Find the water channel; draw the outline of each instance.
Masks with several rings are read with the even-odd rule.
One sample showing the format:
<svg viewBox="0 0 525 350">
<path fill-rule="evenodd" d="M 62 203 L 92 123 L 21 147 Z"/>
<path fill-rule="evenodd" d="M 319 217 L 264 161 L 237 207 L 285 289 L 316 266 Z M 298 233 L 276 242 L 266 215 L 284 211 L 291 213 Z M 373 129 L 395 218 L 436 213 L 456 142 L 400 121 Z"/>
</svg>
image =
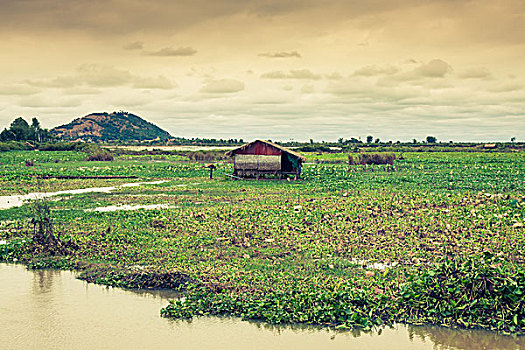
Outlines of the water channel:
<svg viewBox="0 0 525 350">
<path fill-rule="evenodd" d="M 273 326 L 263 323 L 248 322 L 233 318 L 207 317 L 186 321 L 161 318 L 159 312 L 175 294 L 169 291 L 134 291 L 89 284 L 75 278 L 74 273 L 66 271 L 50 270 L 29 271 L 22 265 L 0 263 L 0 349 L 266 349 L 445 349 L 525 349 L 525 338 L 498 335 L 492 332 L 478 331 L 460 331 L 437 327 L 397 325 L 393 328 L 385 328 L 381 332 L 335 331 L 313 327 L 295 326 Z"/>
</svg>

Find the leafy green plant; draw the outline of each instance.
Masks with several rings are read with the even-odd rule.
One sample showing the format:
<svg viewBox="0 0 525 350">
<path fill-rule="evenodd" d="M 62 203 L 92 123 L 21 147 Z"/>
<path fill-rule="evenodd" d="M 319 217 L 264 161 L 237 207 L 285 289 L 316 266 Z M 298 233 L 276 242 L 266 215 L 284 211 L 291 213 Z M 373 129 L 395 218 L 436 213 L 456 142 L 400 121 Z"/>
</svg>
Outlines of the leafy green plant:
<svg viewBox="0 0 525 350">
<path fill-rule="evenodd" d="M 401 289 L 402 304 L 404 307 L 406 320 L 413 321 L 444 324 L 451 326 L 473 328 L 488 328 L 496 330 L 512 332 L 523 331 L 525 327 L 525 269 L 520 266 L 510 265 L 504 260 L 486 251 L 482 256 L 445 258 L 434 267 L 426 269 L 417 274 L 410 275 L 407 282 Z"/>
<path fill-rule="evenodd" d="M 260 320 L 275 324 L 282 323 L 295 323 L 318 324 L 333 326 L 340 328 L 362 328 L 367 329 L 393 321 L 392 313 L 388 311 L 388 297 L 380 295 L 376 295 L 361 289 L 357 289 L 346 286 L 337 290 L 315 289 L 304 290 L 274 291 L 267 292 L 263 295 L 248 293 L 235 293 L 224 291 L 213 293 L 204 288 L 193 288 L 184 300 L 173 301 L 165 308 L 160 311 L 164 317 L 191 318 L 195 316 L 218 315 L 232 315 L 241 317 L 245 319 Z"/>
<path fill-rule="evenodd" d="M 17 257 L 18 257 L 23 248 L 30 244 L 30 240 L 25 238 L 19 238 L 17 239 L 13 239 L 8 241 L 4 240 L 0 241 L 0 260 L 11 261 Z"/>
</svg>

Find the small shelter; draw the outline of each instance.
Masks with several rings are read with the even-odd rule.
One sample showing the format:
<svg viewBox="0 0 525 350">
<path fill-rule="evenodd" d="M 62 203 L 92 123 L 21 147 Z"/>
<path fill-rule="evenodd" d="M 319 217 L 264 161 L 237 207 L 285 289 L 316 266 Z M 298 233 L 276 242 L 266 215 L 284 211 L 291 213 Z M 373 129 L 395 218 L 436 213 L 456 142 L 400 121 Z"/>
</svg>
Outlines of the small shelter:
<svg viewBox="0 0 525 350">
<path fill-rule="evenodd" d="M 292 175 L 298 180 L 300 177 L 302 163 L 306 161 L 305 157 L 297 153 L 286 148 L 271 142 L 263 140 L 256 140 L 226 153 L 226 156 L 233 157 L 234 161 L 234 171 L 233 175 L 239 177 L 254 177 L 258 179 L 267 175 L 272 175 L 276 176 L 280 179 Z"/>
</svg>

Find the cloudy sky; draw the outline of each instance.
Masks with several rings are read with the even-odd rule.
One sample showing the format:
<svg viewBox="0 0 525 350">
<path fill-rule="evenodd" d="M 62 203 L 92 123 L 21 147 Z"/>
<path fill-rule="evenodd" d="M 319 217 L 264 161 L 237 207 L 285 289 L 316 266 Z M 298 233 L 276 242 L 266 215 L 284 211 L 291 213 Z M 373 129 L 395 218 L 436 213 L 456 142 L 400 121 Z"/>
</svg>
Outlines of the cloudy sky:
<svg viewBox="0 0 525 350">
<path fill-rule="evenodd" d="M 443 141 L 508 141 L 512 137 L 525 141 L 525 0 L 151 0 L 0 0 L 0 128 L 6 127 L 16 116 L 38 116 L 44 126 L 51 128 L 92 112 L 124 110 L 137 114 L 167 130 L 174 136 L 286 140 L 331 140 L 372 135 L 386 141 L 421 139 L 431 134 Z"/>
</svg>

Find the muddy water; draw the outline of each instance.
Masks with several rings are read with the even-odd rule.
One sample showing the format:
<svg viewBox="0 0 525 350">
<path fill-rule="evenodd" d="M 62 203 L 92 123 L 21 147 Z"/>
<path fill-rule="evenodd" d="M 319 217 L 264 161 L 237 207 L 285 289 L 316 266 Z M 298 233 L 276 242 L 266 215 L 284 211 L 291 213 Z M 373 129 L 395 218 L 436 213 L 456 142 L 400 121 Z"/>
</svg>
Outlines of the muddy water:
<svg viewBox="0 0 525 350">
<path fill-rule="evenodd" d="M 68 194 L 78 194 L 94 192 L 108 193 L 118 188 L 133 187 L 139 186 L 145 184 L 160 184 L 168 181 L 166 180 L 158 180 L 160 181 L 144 182 L 128 183 L 117 186 L 87 188 L 70 190 L 66 190 L 54 192 L 37 192 L 21 195 L 0 196 L 0 210 L 4 209 L 8 209 L 13 207 L 17 207 L 23 205 L 26 201 L 50 197 L 59 195 Z"/>
<path fill-rule="evenodd" d="M 71 272 L 51 270 L 27 271 L 23 265 L 0 264 L 0 348 L 5 349 L 262 349 L 487 349 L 516 349 L 525 348 L 525 339 L 501 336 L 491 332 L 471 331 L 455 331 L 438 327 L 415 327 L 399 325 L 392 329 L 383 329 L 382 333 L 338 332 L 311 327 L 291 326 L 273 326 L 262 323 L 245 322 L 235 318 L 202 318 L 191 321 L 170 320 L 159 317 L 159 309 L 166 305 L 168 299 L 177 296 L 169 291 L 136 292 L 91 284 L 75 279 Z"/>
</svg>

